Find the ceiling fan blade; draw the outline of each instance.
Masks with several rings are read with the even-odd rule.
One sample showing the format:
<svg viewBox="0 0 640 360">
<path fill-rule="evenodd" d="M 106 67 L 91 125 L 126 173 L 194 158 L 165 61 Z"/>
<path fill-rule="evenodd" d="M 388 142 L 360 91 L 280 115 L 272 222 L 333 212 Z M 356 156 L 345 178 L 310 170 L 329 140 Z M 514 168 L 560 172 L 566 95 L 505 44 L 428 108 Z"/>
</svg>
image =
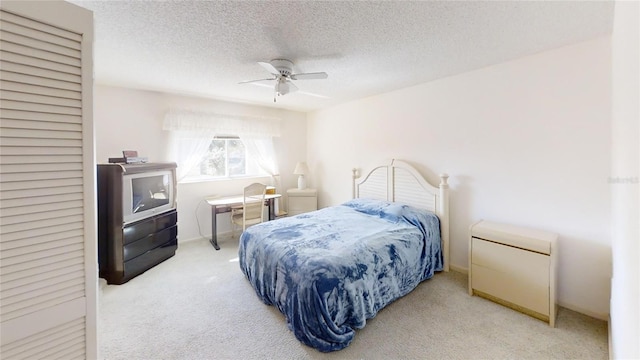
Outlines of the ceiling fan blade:
<svg viewBox="0 0 640 360">
<path fill-rule="evenodd" d="M 297 86 L 292 82 L 291 81 L 287 81 L 287 83 L 289 86 L 289 93 L 294 92 L 299 90 Z"/>
<path fill-rule="evenodd" d="M 314 73 L 307 73 L 293 74 L 289 76 L 292 80 L 296 80 L 317 79 L 324 79 L 328 78 L 328 74 L 324 72 L 318 72 Z"/>
<path fill-rule="evenodd" d="M 307 95 L 307 96 L 311 96 L 319 98 L 323 98 L 327 99 L 330 97 L 328 96 L 322 95 L 308 92 L 304 91 L 299 91 L 298 94 Z"/>
<path fill-rule="evenodd" d="M 274 66 L 269 63 L 265 62 L 258 62 L 258 64 L 259 64 L 269 72 L 274 75 L 279 76 L 280 74 L 280 73 Z"/>
<path fill-rule="evenodd" d="M 272 84 L 263 83 L 259 83 L 253 82 L 255 83 L 249 83 L 252 85 L 261 86 L 259 87 L 264 87 L 272 89 L 274 88 L 274 84 L 270 83 Z"/>
<path fill-rule="evenodd" d="M 269 78 L 265 79 L 251 80 L 239 82 L 239 84 L 247 84 L 249 83 L 258 85 L 261 84 L 269 84 L 267 83 L 271 81 L 278 80 L 275 78 Z M 273 86 L 271 83 L 270 87 Z"/>
</svg>

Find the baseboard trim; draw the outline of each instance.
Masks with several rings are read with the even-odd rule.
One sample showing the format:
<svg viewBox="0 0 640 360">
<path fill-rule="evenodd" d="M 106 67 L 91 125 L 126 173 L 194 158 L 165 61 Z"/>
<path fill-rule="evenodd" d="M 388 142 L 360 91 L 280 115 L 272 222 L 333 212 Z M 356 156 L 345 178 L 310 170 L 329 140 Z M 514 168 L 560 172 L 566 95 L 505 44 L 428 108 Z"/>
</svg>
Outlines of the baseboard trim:
<svg viewBox="0 0 640 360">
<path fill-rule="evenodd" d="M 558 301 L 558 305 L 561 307 L 577 312 L 582 314 L 599 320 L 608 321 L 609 319 L 609 313 L 598 313 L 570 304 L 564 302 Z"/>
<path fill-rule="evenodd" d="M 466 268 L 461 267 L 450 264 L 450 266 L 449 264 L 450 270 L 460 273 L 468 275 L 468 269 Z"/>
<path fill-rule="evenodd" d="M 186 239 L 179 238 L 178 241 L 179 245 L 181 243 L 195 241 L 199 241 L 204 240 L 209 241 L 211 237 L 209 236 L 211 235 L 207 235 L 204 237 L 200 236 Z M 231 231 L 227 231 L 229 232 L 218 233 L 217 239 L 220 241 L 223 240 L 225 241 L 233 238 L 233 234 Z"/>
<path fill-rule="evenodd" d="M 195 241 L 200 241 L 204 240 L 209 241 L 210 239 L 210 237 L 196 237 L 187 239 L 178 238 L 178 246 L 182 243 L 190 242 Z"/>
<path fill-rule="evenodd" d="M 106 280 L 102 278 L 98 278 L 99 289 L 100 295 L 102 292 L 108 285 Z"/>
<path fill-rule="evenodd" d="M 612 338 L 611 321 L 611 317 L 609 314 L 608 321 L 608 349 L 609 359 L 612 360 L 616 358 L 613 355 Z"/>
</svg>

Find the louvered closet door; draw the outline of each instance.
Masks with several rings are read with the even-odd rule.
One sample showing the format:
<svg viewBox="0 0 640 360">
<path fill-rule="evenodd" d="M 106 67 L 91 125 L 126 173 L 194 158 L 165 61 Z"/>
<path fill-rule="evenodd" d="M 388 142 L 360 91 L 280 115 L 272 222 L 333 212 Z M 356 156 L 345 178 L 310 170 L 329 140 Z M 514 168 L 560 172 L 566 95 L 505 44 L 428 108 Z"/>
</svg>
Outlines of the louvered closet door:
<svg viewBox="0 0 640 360">
<path fill-rule="evenodd" d="M 95 358 L 96 297 L 95 192 L 94 188 L 93 131 L 91 120 L 91 28 L 86 32 L 70 29 L 69 22 L 56 16 L 74 5 L 59 2 L 44 6 L 51 11 L 33 10 L 33 6 L 6 3 L 0 11 L 0 315 L 2 329 L 0 358 L 54 359 Z"/>
</svg>

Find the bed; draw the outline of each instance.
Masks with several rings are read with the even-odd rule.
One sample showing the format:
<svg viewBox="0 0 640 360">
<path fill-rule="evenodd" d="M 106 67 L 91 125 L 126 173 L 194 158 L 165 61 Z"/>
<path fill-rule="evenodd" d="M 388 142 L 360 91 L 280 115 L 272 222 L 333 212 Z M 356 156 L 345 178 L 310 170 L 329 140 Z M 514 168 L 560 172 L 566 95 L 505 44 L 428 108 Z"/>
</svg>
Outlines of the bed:
<svg viewBox="0 0 640 360">
<path fill-rule="evenodd" d="M 247 229 L 240 237 L 239 250 L 240 267 L 261 300 L 266 304 L 276 306 L 285 316 L 289 328 L 301 342 L 323 352 L 335 351 L 347 347 L 354 338 L 356 329 L 360 329 L 385 306 L 410 292 L 423 281 L 430 278 L 438 271 L 448 271 L 448 243 L 449 231 L 447 174 L 441 175 L 439 187 L 432 186 L 407 162 L 392 160 L 374 168 L 365 176 L 359 179 L 354 168 L 352 179 L 353 199 L 342 204 L 295 216 L 258 224 Z"/>
</svg>

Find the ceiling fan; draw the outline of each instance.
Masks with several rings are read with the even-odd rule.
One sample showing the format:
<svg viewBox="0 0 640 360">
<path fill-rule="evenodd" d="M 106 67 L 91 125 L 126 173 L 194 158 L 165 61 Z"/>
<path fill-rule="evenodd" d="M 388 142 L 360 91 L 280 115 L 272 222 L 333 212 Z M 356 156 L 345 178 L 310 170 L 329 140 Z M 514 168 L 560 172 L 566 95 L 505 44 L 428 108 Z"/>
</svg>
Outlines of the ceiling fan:
<svg viewBox="0 0 640 360">
<path fill-rule="evenodd" d="M 292 80 L 325 79 L 329 76 L 324 72 L 304 73 L 292 74 L 293 65 L 292 61 L 285 59 L 275 59 L 268 62 L 257 62 L 274 76 L 273 77 L 264 79 L 244 81 L 238 84 L 250 84 L 272 88 L 274 88 L 274 102 L 276 102 L 276 97 L 285 95 L 292 92 L 298 91 L 298 87 L 294 84 Z M 320 97 L 326 97 L 326 96 L 300 91 L 298 92 L 308 95 Z"/>
</svg>

